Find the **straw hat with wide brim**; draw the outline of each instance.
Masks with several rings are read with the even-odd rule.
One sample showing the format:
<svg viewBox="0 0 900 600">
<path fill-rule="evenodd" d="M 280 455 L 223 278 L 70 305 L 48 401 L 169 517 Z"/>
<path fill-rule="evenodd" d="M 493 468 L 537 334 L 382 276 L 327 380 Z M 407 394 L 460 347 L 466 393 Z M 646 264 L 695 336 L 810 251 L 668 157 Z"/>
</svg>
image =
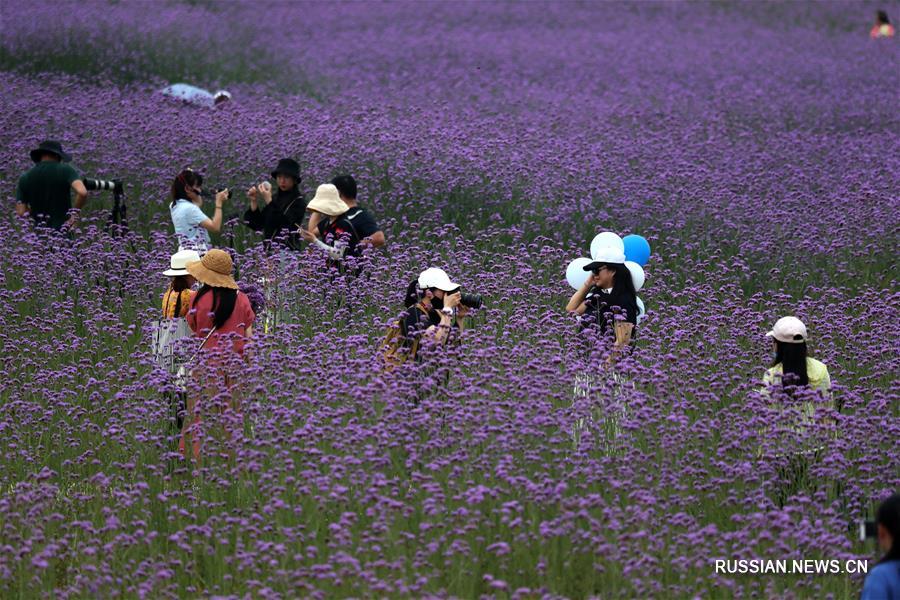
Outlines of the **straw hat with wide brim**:
<svg viewBox="0 0 900 600">
<path fill-rule="evenodd" d="M 234 289 L 239 289 L 232 275 L 233 265 L 232 259 L 228 253 L 219 249 L 211 249 L 200 260 L 186 265 L 187 272 L 200 282 L 209 286 Z"/>
<path fill-rule="evenodd" d="M 336 186 L 329 183 L 318 186 L 315 196 L 307 206 L 307 210 L 314 211 L 333 217 L 343 214 L 350 209 L 341 199 Z"/>
</svg>

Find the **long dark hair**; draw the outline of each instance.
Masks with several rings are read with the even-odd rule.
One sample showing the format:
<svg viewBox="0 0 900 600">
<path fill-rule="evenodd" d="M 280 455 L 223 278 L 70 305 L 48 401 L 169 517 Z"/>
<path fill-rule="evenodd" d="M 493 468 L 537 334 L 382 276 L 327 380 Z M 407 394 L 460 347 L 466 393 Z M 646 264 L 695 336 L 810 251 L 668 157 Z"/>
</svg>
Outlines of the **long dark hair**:
<svg viewBox="0 0 900 600">
<path fill-rule="evenodd" d="M 900 493 L 891 496 L 883 502 L 879 507 L 876 514 L 876 523 L 880 524 L 886 528 L 892 537 L 892 546 L 879 562 L 879 564 L 886 562 L 900 560 Z"/>
<path fill-rule="evenodd" d="M 181 293 L 185 290 L 190 288 L 191 286 L 190 280 L 188 275 L 180 275 L 172 278 L 170 285 L 170 290 L 176 294 L 176 301 L 175 308 L 173 313 L 176 317 L 180 315 L 181 301 Z"/>
<path fill-rule="evenodd" d="M 228 288 L 214 287 L 204 284 L 194 298 L 191 308 L 195 308 L 201 297 L 212 290 L 213 296 L 212 310 L 214 314 L 213 323 L 217 329 L 222 327 L 231 315 L 235 307 L 237 295 L 237 290 Z"/>
<path fill-rule="evenodd" d="M 806 342 L 794 343 L 786 343 L 775 339 L 776 349 L 776 355 L 772 366 L 782 364 L 782 385 L 804 386 L 809 384 L 807 369 L 807 347 Z"/>
<path fill-rule="evenodd" d="M 171 187 L 171 206 L 174 207 L 178 199 L 187 199 L 186 189 L 188 186 L 192 187 L 202 186 L 203 178 L 200 174 L 190 169 L 185 169 L 178 174 L 174 180 Z"/>
<path fill-rule="evenodd" d="M 890 24 L 890 21 L 886 12 L 887 11 L 879 10 L 877 13 L 877 22 L 882 25 Z"/>
<path fill-rule="evenodd" d="M 409 308 L 417 304 L 423 297 L 420 289 L 418 286 L 418 280 L 414 279 L 408 286 L 406 295 L 404 301 L 405 308 Z"/>
</svg>

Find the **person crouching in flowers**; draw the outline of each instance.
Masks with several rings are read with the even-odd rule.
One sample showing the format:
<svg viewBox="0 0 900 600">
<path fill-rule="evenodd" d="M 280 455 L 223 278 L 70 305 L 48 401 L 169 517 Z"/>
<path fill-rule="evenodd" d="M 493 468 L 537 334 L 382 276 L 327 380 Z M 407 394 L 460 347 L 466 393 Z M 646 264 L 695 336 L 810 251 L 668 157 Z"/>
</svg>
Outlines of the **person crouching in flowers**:
<svg viewBox="0 0 900 600">
<path fill-rule="evenodd" d="M 567 311 L 580 317 L 580 321 L 582 329 L 597 328 L 601 335 L 614 337 L 613 352 L 606 363 L 611 364 L 616 354 L 628 346 L 632 340 L 637 323 L 638 309 L 634 285 L 631 274 L 625 265 L 626 258 L 623 252 L 614 248 L 604 248 L 593 261 L 583 269 L 592 273 L 582 286 L 571 297 L 566 307 Z"/>
<path fill-rule="evenodd" d="M 185 267 L 188 263 L 200 261 L 200 256 L 196 250 L 181 250 L 170 257 L 170 269 L 163 271 L 163 275 L 170 277 L 171 281 L 162 299 L 162 313 L 164 318 L 173 318 L 186 317 L 189 307 L 191 291 L 196 282 L 193 276 L 188 273 Z"/>
<path fill-rule="evenodd" d="M 811 389 L 821 392 L 830 398 L 831 386 L 830 376 L 826 364 L 807 356 L 807 329 L 804 323 L 794 316 L 787 316 L 778 320 L 766 336 L 772 338 L 775 357 L 772 365 L 763 376 L 763 383 L 767 388 L 774 385 L 779 385 L 784 388 L 792 386 L 807 386 Z"/>
<path fill-rule="evenodd" d="M 316 245 L 327 253 L 329 265 L 340 265 L 345 256 L 353 256 L 360 239 L 354 225 L 346 218 L 346 214 L 350 209 L 341 199 L 336 186 L 330 183 L 318 186 L 315 196 L 306 207 L 308 211 L 321 214 L 327 217 L 318 221 L 316 230 L 300 230 L 303 239 Z"/>
<path fill-rule="evenodd" d="M 187 459 L 187 448 L 191 447 L 194 460 L 199 459 L 201 450 L 200 428 L 201 424 L 200 413 L 209 414 L 216 403 L 224 398 L 224 409 L 220 415 L 232 438 L 242 429 L 243 421 L 237 386 L 247 342 L 252 336 L 252 327 L 255 315 L 247 295 L 240 291 L 232 275 L 233 265 L 230 255 L 223 250 L 213 249 L 206 253 L 200 261 L 187 264 L 186 269 L 202 286 L 191 298 L 187 322 L 195 335 L 203 340 L 197 359 L 191 366 L 191 380 L 200 392 L 188 395 L 187 414 L 194 418 L 185 420 L 180 446 L 181 451 Z"/>
</svg>

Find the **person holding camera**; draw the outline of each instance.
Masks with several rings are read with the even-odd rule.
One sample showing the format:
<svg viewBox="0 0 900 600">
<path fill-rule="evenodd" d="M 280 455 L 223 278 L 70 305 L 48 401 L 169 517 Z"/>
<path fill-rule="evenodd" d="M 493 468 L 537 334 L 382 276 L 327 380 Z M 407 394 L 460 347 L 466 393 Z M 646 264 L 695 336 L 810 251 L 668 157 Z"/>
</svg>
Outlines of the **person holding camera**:
<svg viewBox="0 0 900 600">
<path fill-rule="evenodd" d="M 77 212 L 81 210 L 87 201 L 87 190 L 78 172 L 69 163 L 72 157 L 62 149 L 60 142 L 52 140 L 45 140 L 35 149 L 30 152 L 30 156 L 35 165 L 19 178 L 16 188 L 16 214 L 21 217 L 29 214 L 37 225 L 50 227 L 56 230 L 71 229 L 77 221 Z M 73 211 L 71 195 L 72 190 L 77 194 Z"/>
<path fill-rule="evenodd" d="M 900 600 L 900 492 L 891 496 L 882 503 L 877 510 L 875 525 L 878 544 L 884 554 L 875 567 L 868 572 L 861 595 L 861 600 Z"/>
<path fill-rule="evenodd" d="M 351 222 L 360 238 L 360 243 L 355 250 L 359 251 L 366 246 L 378 248 L 385 245 L 385 234 L 379 227 L 371 212 L 357 204 L 357 183 L 351 175 L 341 175 L 332 179 L 331 183 L 337 188 L 340 198 L 349 208 L 344 217 Z M 321 218 L 320 213 L 313 213 L 310 218 L 308 229 L 315 234 L 321 234 L 318 228 Z"/>
<path fill-rule="evenodd" d="M 177 175 L 171 187 L 171 197 L 170 212 L 175 232 L 179 242 L 179 249 L 193 249 L 202 254 L 210 248 L 211 244 L 210 232 L 220 233 L 223 222 L 223 207 L 230 194 L 227 188 L 215 193 L 215 210 L 212 218 L 207 217 L 201 208 L 203 203 L 202 190 L 203 176 L 191 169 L 185 169 Z"/>
<path fill-rule="evenodd" d="M 407 309 L 400 324 L 400 331 L 404 339 L 404 346 L 411 351 L 413 359 L 420 360 L 420 355 L 416 352 L 421 345 L 422 339 L 430 339 L 439 345 L 445 345 L 453 334 L 464 330 L 466 318 L 471 307 L 464 305 L 460 285 L 451 281 L 446 272 L 438 268 L 429 268 L 424 271 L 409 285 L 404 303 Z M 479 305 L 481 297 L 471 296 Z"/>
<path fill-rule="evenodd" d="M 299 187 L 301 180 L 298 163 L 291 158 L 280 159 L 276 168 L 271 174 L 278 187 L 273 194 L 272 186 L 267 182 L 251 187 L 247 193 L 250 205 L 244 215 L 244 222 L 252 229 L 263 234 L 265 244 L 268 249 L 273 240 L 277 240 L 287 248 L 293 250 L 300 250 L 302 238 L 299 233 L 306 213 L 307 202 Z"/>
<path fill-rule="evenodd" d="M 566 311 L 579 316 L 582 329 L 598 328 L 602 336 L 611 332 L 615 340 L 613 350 L 608 362 L 611 363 L 615 354 L 629 345 L 633 337 L 637 324 L 638 308 L 633 280 L 630 272 L 625 265 L 626 259 L 623 252 L 615 248 L 604 248 L 599 253 L 596 259 L 583 269 L 592 273 L 583 284 L 571 297 L 566 307 Z"/>
</svg>

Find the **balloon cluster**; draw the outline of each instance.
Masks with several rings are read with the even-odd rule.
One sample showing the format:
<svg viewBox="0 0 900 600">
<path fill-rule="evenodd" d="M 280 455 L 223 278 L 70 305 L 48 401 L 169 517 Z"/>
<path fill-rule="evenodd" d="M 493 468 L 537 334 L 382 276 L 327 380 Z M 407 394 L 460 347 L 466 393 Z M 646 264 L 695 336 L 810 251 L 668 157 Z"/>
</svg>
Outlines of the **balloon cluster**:
<svg viewBox="0 0 900 600">
<path fill-rule="evenodd" d="M 581 288 L 591 273 L 583 269 L 603 253 L 603 249 L 614 249 L 624 253 L 626 260 L 625 265 L 631 274 L 635 292 L 640 291 L 645 283 L 645 274 L 643 268 L 648 262 L 650 257 L 650 246 L 646 239 L 639 235 L 631 234 L 623 238 L 613 232 L 605 231 L 595 236 L 590 245 L 591 258 L 577 258 L 570 262 L 566 270 L 566 280 L 576 290 Z M 636 297 L 639 310 L 638 323 L 645 314 L 645 307 L 641 299 Z"/>
</svg>

